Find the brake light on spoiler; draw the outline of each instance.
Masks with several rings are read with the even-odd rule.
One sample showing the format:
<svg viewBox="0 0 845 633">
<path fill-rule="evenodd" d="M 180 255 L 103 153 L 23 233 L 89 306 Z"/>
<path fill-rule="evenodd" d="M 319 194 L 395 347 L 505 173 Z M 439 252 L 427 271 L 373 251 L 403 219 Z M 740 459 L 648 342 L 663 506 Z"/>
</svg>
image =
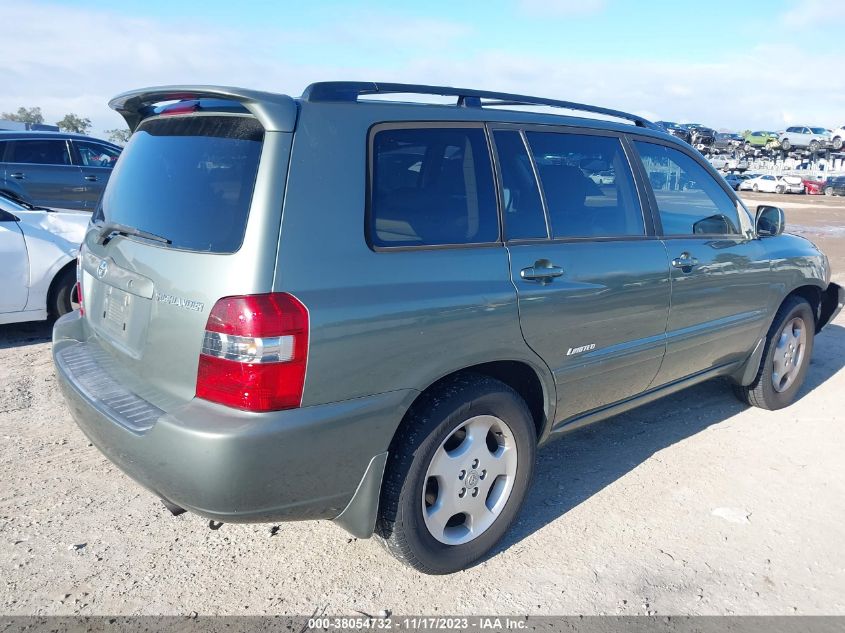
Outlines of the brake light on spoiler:
<svg viewBox="0 0 845 633">
<path fill-rule="evenodd" d="M 295 297 L 286 292 L 221 298 L 214 306 L 207 321 L 199 363 L 196 393 L 197 397 L 220 404 L 244 410 L 262 412 L 295 408 L 301 405 L 307 362 L 309 335 L 309 318 L 307 308 Z"/>
</svg>

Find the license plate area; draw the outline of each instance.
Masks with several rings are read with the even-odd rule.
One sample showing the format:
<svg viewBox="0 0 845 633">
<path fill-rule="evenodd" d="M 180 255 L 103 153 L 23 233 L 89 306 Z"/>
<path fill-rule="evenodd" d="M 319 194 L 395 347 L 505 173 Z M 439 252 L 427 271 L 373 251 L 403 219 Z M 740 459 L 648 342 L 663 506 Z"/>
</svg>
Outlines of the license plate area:
<svg viewBox="0 0 845 633">
<path fill-rule="evenodd" d="M 129 320 L 132 313 L 133 295 L 114 287 L 106 286 L 104 290 L 103 303 L 101 316 L 103 328 L 112 334 L 121 337 L 125 337 L 129 327 Z"/>
</svg>

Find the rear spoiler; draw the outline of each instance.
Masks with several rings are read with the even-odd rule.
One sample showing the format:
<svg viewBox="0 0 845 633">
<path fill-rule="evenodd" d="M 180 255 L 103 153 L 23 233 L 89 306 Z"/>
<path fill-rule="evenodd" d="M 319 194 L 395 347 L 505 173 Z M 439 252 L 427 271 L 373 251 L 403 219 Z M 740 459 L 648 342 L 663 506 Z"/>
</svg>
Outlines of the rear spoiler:
<svg viewBox="0 0 845 633">
<path fill-rule="evenodd" d="M 295 128 L 297 113 L 297 105 L 293 98 L 286 95 L 233 87 L 201 85 L 197 86 L 166 86 L 145 88 L 122 93 L 109 101 L 109 106 L 122 115 L 132 132 L 143 119 L 155 114 L 155 105 L 167 101 L 210 99 L 221 99 L 237 102 L 254 115 L 267 131 L 293 132 Z"/>
</svg>

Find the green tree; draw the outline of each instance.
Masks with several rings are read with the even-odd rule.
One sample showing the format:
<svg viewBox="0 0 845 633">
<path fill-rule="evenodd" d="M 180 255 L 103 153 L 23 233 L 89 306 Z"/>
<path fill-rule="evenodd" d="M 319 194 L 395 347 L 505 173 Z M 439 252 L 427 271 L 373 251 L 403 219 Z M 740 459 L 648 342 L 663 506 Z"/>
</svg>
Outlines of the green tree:
<svg viewBox="0 0 845 633">
<path fill-rule="evenodd" d="M 82 118 L 73 113 L 69 113 L 61 120 L 55 124 L 63 131 L 83 134 L 87 134 L 92 126 L 90 119 L 86 118 Z"/>
<path fill-rule="evenodd" d="M 28 123 L 33 124 L 43 124 L 44 120 L 40 107 L 33 107 L 29 108 L 23 107 L 19 107 L 16 113 L 4 113 L 0 114 L 0 118 L 8 120 Z"/>
<path fill-rule="evenodd" d="M 121 144 L 125 144 L 129 139 L 131 135 L 131 131 L 127 128 L 117 128 L 105 131 L 109 140 L 115 143 Z"/>
</svg>

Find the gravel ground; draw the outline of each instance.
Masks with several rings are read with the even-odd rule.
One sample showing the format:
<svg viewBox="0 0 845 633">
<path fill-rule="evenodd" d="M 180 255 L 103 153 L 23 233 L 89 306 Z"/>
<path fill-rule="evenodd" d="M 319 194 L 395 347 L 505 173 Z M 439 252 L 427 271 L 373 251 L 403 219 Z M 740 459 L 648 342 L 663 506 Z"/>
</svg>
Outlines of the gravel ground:
<svg viewBox="0 0 845 633">
<path fill-rule="evenodd" d="M 540 451 L 536 480 L 517 525 L 489 559 L 452 577 L 426 577 L 396 563 L 375 540 L 355 540 L 330 522 L 223 526 L 215 532 L 201 518 L 187 514 L 171 518 L 162 505 L 110 464 L 77 429 L 58 394 L 49 352 L 49 324 L 0 325 L 0 614 L 261 614 L 362 613 L 431 614 L 511 613 L 532 614 L 845 614 L 845 439 L 841 430 L 845 385 L 845 316 L 820 335 L 801 400 L 788 409 L 772 413 L 742 407 L 723 382 L 708 383 L 565 437 Z M 815 229 L 842 223 L 842 208 L 835 217 L 787 207 L 788 220 Z M 839 258 L 845 240 L 829 238 Z"/>
</svg>

